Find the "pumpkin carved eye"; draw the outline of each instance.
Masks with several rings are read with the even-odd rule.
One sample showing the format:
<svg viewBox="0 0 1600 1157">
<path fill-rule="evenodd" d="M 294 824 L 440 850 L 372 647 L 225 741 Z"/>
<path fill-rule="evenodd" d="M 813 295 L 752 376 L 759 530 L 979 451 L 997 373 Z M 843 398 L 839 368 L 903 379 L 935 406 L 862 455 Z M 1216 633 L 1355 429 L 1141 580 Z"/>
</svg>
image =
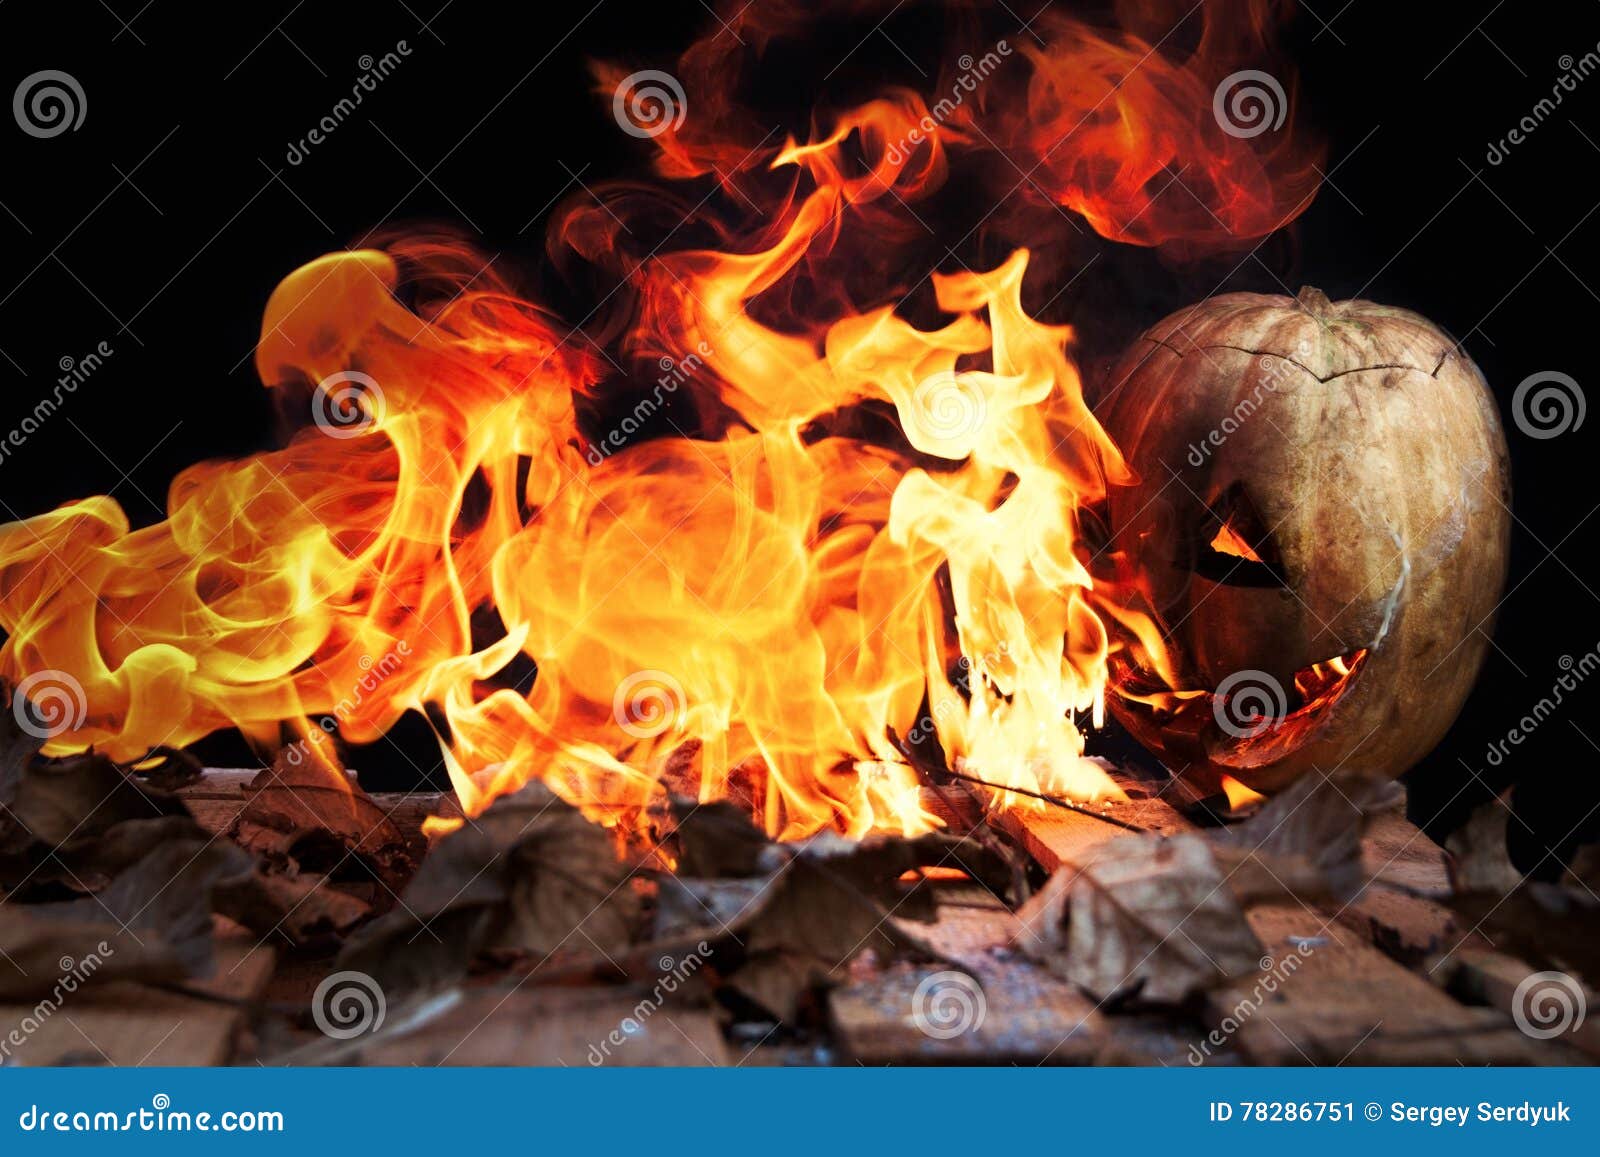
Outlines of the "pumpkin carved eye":
<svg viewBox="0 0 1600 1157">
<path fill-rule="evenodd" d="M 1194 555 L 1194 572 L 1217 585 L 1240 587 L 1287 587 L 1286 575 L 1270 530 L 1259 515 L 1241 483 L 1235 482 L 1208 506 L 1199 528 L 1199 543 Z"/>
<path fill-rule="evenodd" d="M 1226 554 L 1230 554 L 1248 561 L 1258 563 L 1262 561 L 1251 546 L 1230 525 L 1224 523 L 1208 546 L 1214 551 Z"/>
</svg>

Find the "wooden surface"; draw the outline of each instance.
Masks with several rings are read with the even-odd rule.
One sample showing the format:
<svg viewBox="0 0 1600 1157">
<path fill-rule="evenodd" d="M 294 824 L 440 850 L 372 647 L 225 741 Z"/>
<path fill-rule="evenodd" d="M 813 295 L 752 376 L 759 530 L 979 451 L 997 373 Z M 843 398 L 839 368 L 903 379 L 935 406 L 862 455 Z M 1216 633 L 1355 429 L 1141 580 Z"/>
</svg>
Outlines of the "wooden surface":
<svg viewBox="0 0 1600 1157">
<path fill-rule="evenodd" d="M 1433 956 L 1461 939 L 1448 910 L 1432 899 L 1448 894 L 1443 853 L 1398 814 L 1376 822 L 1363 845 L 1363 860 L 1376 881 L 1347 906 L 1283 904 L 1254 908 L 1249 918 L 1266 951 L 1265 972 L 1209 994 L 1194 1021 L 1179 1012 L 1112 1013 L 1009 948 L 1020 927 L 1018 917 L 976 883 L 940 881 L 936 923 L 901 922 L 943 957 L 937 963 L 888 966 L 858 960 L 847 982 L 827 994 L 829 1037 L 809 1055 L 814 1061 L 868 1064 L 1189 1064 L 1193 1045 L 1205 1048 L 1205 1064 L 1522 1064 L 1589 1063 L 1574 1043 L 1600 1056 L 1600 1021 L 1576 1038 L 1539 1042 L 1516 1030 L 1508 1009 L 1527 966 L 1468 942 L 1441 964 Z M 505 981 L 466 988 L 453 1006 L 356 1048 L 336 1063 L 420 1065 L 756 1065 L 797 1044 L 766 1048 L 760 1025 L 741 1025 L 730 1047 L 711 1009 L 667 1006 L 641 1014 L 642 992 L 615 986 L 515 988 Z M 261 1057 L 242 1008 L 126 983 L 77 994 L 13 1051 L 17 1064 L 203 1065 Z M 1006 831 L 1048 872 L 1083 862 L 1128 830 L 1085 812 L 1053 807 L 985 816 L 961 788 L 926 789 L 924 805 L 958 831 L 984 821 Z M 219 941 L 220 968 L 206 987 L 234 999 L 304 1007 L 328 960 L 280 959 L 236 928 Z M 198 819 L 213 832 L 225 833 L 246 802 L 244 789 L 255 770 L 213 772 L 181 793 Z M 1105 808 L 1102 814 L 1163 835 L 1194 830 L 1194 825 L 1147 783 L 1125 781 L 1136 798 Z M 917 1003 L 937 998 L 939 973 L 970 977 L 984 1009 L 963 1032 L 947 1033 L 935 1013 Z M 372 797 L 408 837 L 416 837 L 426 816 L 453 810 L 453 797 L 428 794 Z M 20 1023 L 33 1009 L 0 1005 L 0 1032 Z M 280 1043 L 326 1045 L 325 1039 L 302 1028 Z M 1263 992 L 1260 981 L 1275 973 L 1274 991 Z"/>
<path fill-rule="evenodd" d="M 629 988 L 504 988 L 498 986 L 468 989 L 459 1003 L 415 1032 L 363 1048 L 358 1063 L 372 1065 L 425 1066 L 517 1065 L 578 1067 L 725 1066 L 732 1062 L 715 1022 L 707 1010 L 666 1005 L 641 1014 L 640 1002 L 649 994 Z"/>
</svg>

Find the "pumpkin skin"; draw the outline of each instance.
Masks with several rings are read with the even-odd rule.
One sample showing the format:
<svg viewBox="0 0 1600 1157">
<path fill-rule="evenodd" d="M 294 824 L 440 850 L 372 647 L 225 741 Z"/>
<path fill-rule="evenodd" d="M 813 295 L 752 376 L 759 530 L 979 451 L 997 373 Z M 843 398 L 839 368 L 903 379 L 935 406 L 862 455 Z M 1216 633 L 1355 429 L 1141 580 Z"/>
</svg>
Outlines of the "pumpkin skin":
<svg viewBox="0 0 1600 1157">
<path fill-rule="evenodd" d="M 1113 549 L 1151 599 L 1163 632 L 1175 682 L 1168 688 L 1127 652 L 1113 663 L 1112 711 L 1125 728 L 1178 773 L 1213 791 L 1222 773 L 1269 794 L 1315 767 L 1327 771 L 1347 762 L 1397 777 L 1427 754 L 1447 732 L 1476 680 L 1506 579 L 1510 518 L 1508 453 L 1495 404 L 1478 369 L 1439 328 L 1415 313 L 1359 300 L 1336 303 L 1307 288 L 1296 298 L 1248 294 L 1222 295 L 1168 317 L 1135 341 L 1108 378 L 1097 414 L 1140 478 L 1134 486 L 1112 488 L 1108 510 Z M 1195 692 L 1179 699 L 1155 691 Z"/>
</svg>

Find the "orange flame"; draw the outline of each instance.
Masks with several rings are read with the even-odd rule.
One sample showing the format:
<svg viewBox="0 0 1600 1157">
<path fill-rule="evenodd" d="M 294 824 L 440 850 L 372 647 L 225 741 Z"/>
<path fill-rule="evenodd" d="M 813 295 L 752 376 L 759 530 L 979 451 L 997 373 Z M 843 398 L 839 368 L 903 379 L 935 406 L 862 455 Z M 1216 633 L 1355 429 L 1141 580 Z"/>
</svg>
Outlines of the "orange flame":
<svg viewBox="0 0 1600 1157">
<path fill-rule="evenodd" d="M 858 272 L 891 267 L 909 204 L 945 181 L 949 146 L 971 151 L 984 118 L 1031 117 L 975 104 L 910 144 L 932 114 L 924 97 L 900 89 L 840 115 L 811 142 L 745 147 L 731 100 L 695 88 L 709 114 L 658 138 L 667 175 L 715 172 L 732 201 L 763 205 L 744 231 L 703 210 L 692 227 L 714 245 L 632 253 L 620 219 L 658 211 L 666 195 L 621 184 L 556 216 L 551 249 L 621 273 L 622 335 L 609 350 L 514 292 L 465 245 L 430 235 L 322 258 L 288 276 L 268 301 L 256 363 L 263 383 L 316 418 L 279 452 L 189 468 L 170 487 L 167 521 L 135 531 L 110 497 L 90 498 L 0 529 L 0 676 L 59 673 L 81 686 L 86 710 L 50 740 L 55 754 L 95 745 L 122 760 L 232 726 L 268 749 L 290 728 L 317 726 L 366 743 L 415 710 L 435 723 L 450 776 L 468 815 L 535 776 L 605 818 L 642 806 L 664 786 L 744 799 L 776 836 L 934 827 L 896 737 L 938 748 L 991 783 L 1088 800 L 1120 793 L 1084 752 L 1082 725 L 1101 719 L 1109 655 L 1126 646 L 1146 669 L 1164 669 L 1159 633 L 1132 595 L 1086 570 L 1079 512 L 1132 476 L 1084 402 L 1067 327 L 1040 322 L 1021 303 L 1030 254 L 1020 247 L 992 268 L 933 276 L 937 323 L 919 328 L 896 313 L 902 293 Z M 1194 94 L 1195 75 L 1161 59 L 1136 81 L 1132 39 L 1098 40 L 1080 26 L 1057 21 L 1048 50 L 1030 50 L 1034 89 L 1052 93 L 1074 67 L 1069 103 L 1122 110 L 1046 165 L 1064 200 L 1110 236 L 1142 242 L 1203 232 L 1147 204 L 1142 182 L 1184 142 L 1177 128 L 1149 129 Z M 1219 174 L 1258 178 L 1236 149 L 1201 135 Z M 709 37 L 685 57 L 685 74 L 720 58 Z M 674 415 L 690 429 L 644 438 Z M 1116 155 L 1132 168 L 1111 174 L 1098 159 Z M 869 309 L 851 303 L 862 285 L 878 299 Z"/>
<path fill-rule="evenodd" d="M 1230 810 L 1237 812 L 1265 801 L 1265 796 L 1225 773 L 1220 773 L 1220 783 Z"/>
</svg>

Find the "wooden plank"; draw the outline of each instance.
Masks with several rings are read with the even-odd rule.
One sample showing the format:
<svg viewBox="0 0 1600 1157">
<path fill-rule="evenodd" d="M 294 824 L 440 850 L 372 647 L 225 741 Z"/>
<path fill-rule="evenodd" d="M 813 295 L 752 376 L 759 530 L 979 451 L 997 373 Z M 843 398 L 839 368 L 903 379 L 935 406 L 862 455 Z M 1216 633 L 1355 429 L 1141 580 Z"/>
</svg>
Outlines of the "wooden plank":
<svg viewBox="0 0 1600 1157">
<path fill-rule="evenodd" d="M 198 822 L 209 831 L 220 834 L 227 832 L 246 804 L 245 788 L 261 769 L 206 769 L 200 781 L 181 789 L 178 793 Z M 423 821 L 430 816 L 459 814 L 453 793 L 419 792 L 415 793 L 377 793 L 371 795 L 373 802 L 384 811 L 410 845 L 425 838 L 420 835 Z"/>
<path fill-rule="evenodd" d="M 1094 1061 L 1108 1041 L 1105 1020 L 1088 997 L 1005 947 L 1020 929 L 1017 917 L 980 887 L 963 885 L 942 890 L 936 923 L 896 921 L 956 964 L 900 964 L 855 980 L 829 993 L 830 1020 L 843 1057 L 859 1064 L 1086 1064 Z"/>
<path fill-rule="evenodd" d="M 1196 830 L 1194 825 L 1159 797 L 1152 796 L 1105 805 L 1084 805 L 1085 811 L 1041 803 L 1038 809 L 1015 808 L 989 814 L 990 821 L 1015 836 L 1031 856 L 1049 873 L 1067 863 L 1080 863 L 1102 845 L 1121 836 L 1133 834 L 1124 824 L 1164 835 L 1169 835 Z"/>
<path fill-rule="evenodd" d="M 1516 1029 L 1510 1018 L 1495 1010 L 1464 1008 L 1438 988 L 1365 943 L 1356 932 L 1302 905 L 1271 905 L 1252 909 L 1247 916 L 1274 963 L 1261 974 L 1209 994 L 1206 1007 L 1214 1028 L 1251 1063 L 1266 1065 L 1334 1064 L 1415 1065 L 1474 1064 L 1571 1064 L 1583 1056 L 1567 1046 L 1533 1040 Z"/>
<path fill-rule="evenodd" d="M 213 1066 L 227 1063 L 232 1058 L 235 1040 L 245 1021 L 243 1008 L 136 984 L 120 982 L 81 990 L 65 998 L 60 1007 L 41 1019 L 35 1006 L 0 1005 L 0 1040 L 16 1030 L 24 1042 L 11 1048 L 12 1062 L 28 1066 L 92 1065 L 129 1066 Z M 275 957 L 271 947 L 257 947 L 254 937 L 236 927 L 219 931 L 216 943 L 217 967 L 213 977 L 190 986 L 216 996 L 244 1001 L 257 1000 L 272 975 Z"/>
<path fill-rule="evenodd" d="M 1362 863 L 1373 882 L 1340 915 L 1341 920 L 1367 937 L 1371 943 L 1405 965 L 1415 966 L 1434 953 L 1455 942 L 1461 932 L 1453 913 L 1437 900 L 1449 897 L 1451 889 L 1444 852 L 1399 810 L 1372 817 L 1362 839 Z"/>
<path fill-rule="evenodd" d="M 442 1016 L 397 1039 L 383 1039 L 359 1051 L 362 1064 L 398 1066 L 569 1066 L 573 1067 L 726 1066 L 731 1060 L 713 1016 L 704 1009 L 662 1006 L 647 1012 L 640 1005 L 651 995 L 644 989 L 626 988 L 520 987 L 491 986 L 468 989 L 461 1001 Z"/>
<path fill-rule="evenodd" d="M 1452 953 L 1432 975 L 1452 993 L 1466 1001 L 1487 1005 L 1511 1016 L 1518 1004 L 1517 988 L 1538 970 L 1508 954 L 1485 948 L 1464 947 Z M 1572 1007 L 1585 1009 L 1587 1014 L 1570 1018 L 1572 1027 L 1553 1038 L 1581 1050 L 1591 1058 L 1600 1059 L 1600 1019 L 1593 1015 L 1600 1007 L 1600 993 L 1584 986 L 1575 978 L 1567 978 L 1581 994 L 1581 1003 Z M 1540 1011 L 1538 1005 L 1527 1007 L 1536 990 L 1530 990 L 1522 1000 L 1525 1015 Z M 1542 1009 L 1546 1015 L 1561 1016 L 1559 1005 L 1553 1002 Z M 1539 1028 L 1542 1023 L 1536 1019 L 1532 1022 Z"/>
<path fill-rule="evenodd" d="M 1405 817 L 1402 809 L 1373 816 L 1362 840 L 1363 865 L 1377 880 L 1436 898 L 1447 898 L 1451 892 L 1445 852 Z"/>
</svg>

